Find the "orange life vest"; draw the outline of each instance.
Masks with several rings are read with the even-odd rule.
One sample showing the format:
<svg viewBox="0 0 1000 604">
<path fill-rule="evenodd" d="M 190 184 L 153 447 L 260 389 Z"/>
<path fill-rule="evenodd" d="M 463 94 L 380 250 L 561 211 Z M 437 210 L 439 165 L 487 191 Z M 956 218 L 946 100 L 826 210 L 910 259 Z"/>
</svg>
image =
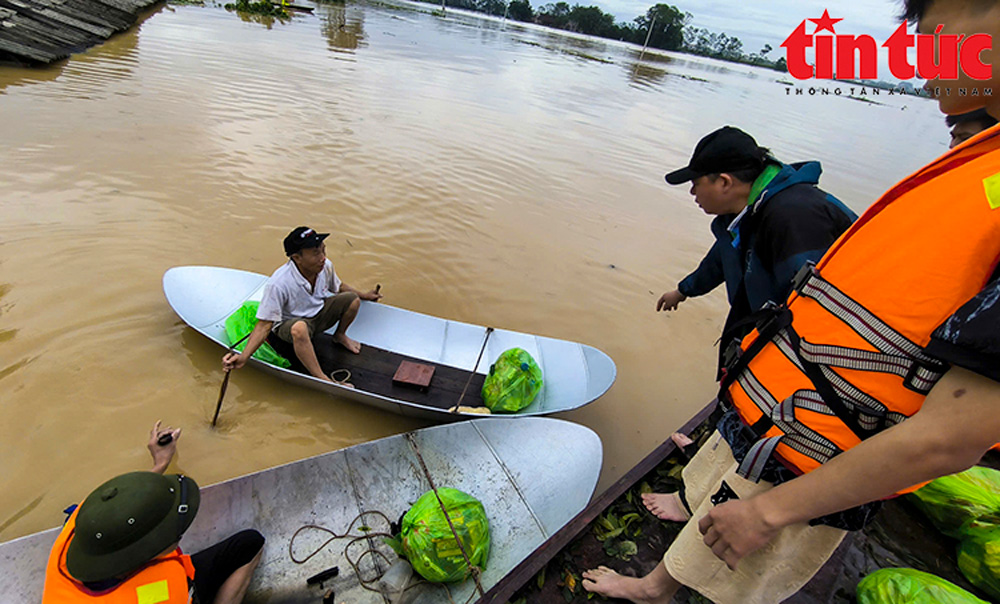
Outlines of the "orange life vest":
<svg viewBox="0 0 1000 604">
<path fill-rule="evenodd" d="M 111 590 L 100 592 L 93 592 L 71 576 L 66 568 L 66 552 L 74 534 L 77 509 L 66 522 L 53 547 L 47 564 L 42 604 L 98 603 L 103 604 L 189 604 L 189 579 L 193 580 L 195 572 L 189 556 L 182 554 L 179 548 L 172 552 L 154 559 Z"/>
<path fill-rule="evenodd" d="M 1000 258 L 1000 127 L 996 126 L 952 150 L 890 189 L 837 240 L 815 267 L 802 271 L 787 304 L 740 343 L 740 355 L 722 381 L 722 399 L 730 402 L 759 438 L 739 467 L 741 475 L 756 481 L 767 458 L 773 456 L 795 471 L 806 473 L 870 436 L 913 415 L 947 367 L 922 353 L 934 330 L 985 286 Z"/>
</svg>

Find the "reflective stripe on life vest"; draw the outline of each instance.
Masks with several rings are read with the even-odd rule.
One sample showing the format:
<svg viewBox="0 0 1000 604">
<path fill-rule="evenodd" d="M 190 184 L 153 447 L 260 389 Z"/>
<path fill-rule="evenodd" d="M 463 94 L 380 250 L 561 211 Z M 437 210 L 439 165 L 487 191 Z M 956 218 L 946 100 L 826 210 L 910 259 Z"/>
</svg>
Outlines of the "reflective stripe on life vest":
<svg viewBox="0 0 1000 604">
<path fill-rule="evenodd" d="M 868 210 L 829 250 L 812 271 L 805 272 L 785 307 L 775 312 L 783 318 L 750 333 L 740 345 L 743 355 L 723 381 L 722 394 L 760 438 L 740 465 L 740 474 L 757 481 L 767 457 L 773 456 L 799 473 L 808 472 L 843 451 L 916 413 L 930 390 L 948 368 L 922 352 L 934 330 L 983 288 L 1000 259 L 1000 129 L 999 125 L 950 152 L 893 187 Z"/>
</svg>

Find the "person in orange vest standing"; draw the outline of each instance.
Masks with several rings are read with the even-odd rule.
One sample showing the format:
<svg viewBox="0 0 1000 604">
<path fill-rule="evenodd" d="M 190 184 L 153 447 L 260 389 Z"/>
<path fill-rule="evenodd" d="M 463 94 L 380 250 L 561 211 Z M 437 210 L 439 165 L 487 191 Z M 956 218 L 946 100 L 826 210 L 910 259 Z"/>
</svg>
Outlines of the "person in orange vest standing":
<svg viewBox="0 0 1000 604">
<path fill-rule="evenodd" d="M 180 429 L 161 429 L 159 420 L 151 431 L 148 447 L 153 458 L 153 470 L 127 473 L 107 481 L 92 492 L 69 516 L 51 551 L 46 570 L 42 604 L 71 604 L 75 602 L 146 604 L 236 604 L 242 601 L 263 552 L 264 537 L 255 530 L 244 530 L 213 546 L 191 556 L 182 553 L 178 543 L 197 513 L 200 501 L 198 486 L 190 477 L 164 474 L 175 452 Z"/>
<path fill-rule="evenodd" d="M 849 530 L 862 527 L 876 511 L 878 502 L 976 464 L 1000 435 L 1000 128 L 995 126 L 980 132 L 900 182 L 873 204 L 815 265 L 799 272 L 788 300 L 762 319 L 727 360 L 718 401 L 735 424 L 722 426 L 690 461 L 683 475 L 692 516 L 654 570 L 642 578 L 625 577 L 604 566 L 584 572 L 583 588 L 611 597 L 646 602 L 668 602 L 683 584 L 718 603 L 775 603 L 791 597 L 821 568 Z M 974 79 L 962 69 L 957 79 L 927 84 L 941 90 L 938 100 L 941 111 L 951 116 L 981 108 L 1000 119 L 1000 55 L 1000 3 L 959 0 L 904 0 L 905 19 L 918 23 L 918 34 L 944 41 L 986 34 L 995 40 L 979 54 L 963 53 L 991 68 L 988 79 Z"/>
</svg>

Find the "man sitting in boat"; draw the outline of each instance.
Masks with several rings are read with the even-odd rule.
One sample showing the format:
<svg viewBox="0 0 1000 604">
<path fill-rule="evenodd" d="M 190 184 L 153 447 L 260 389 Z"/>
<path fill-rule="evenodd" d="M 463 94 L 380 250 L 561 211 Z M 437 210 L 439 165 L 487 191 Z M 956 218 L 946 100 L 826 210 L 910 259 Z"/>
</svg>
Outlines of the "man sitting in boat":
<svg viewBox="0 0 1000 604">
<path fill-rule="evenodd" d="M 95 490 L 71 513 L 53 547 L 47 564 L 42 604 L 71 604 L 77 602 L 125 602 L 183 604 L 237 604 L 242 601 L 262 554 L 264 538 L 257 530 L 244 530 L 209 548 L 190 556 L 183 554 L 177 545 L 197 513 L 200 501 L 198 485 L 184 475 L 164 475 L 176 450 L 180 429 L 160 430 L 159 420 L 151 431 L 148 446 L 153 458 L 152 471 L 127 473 L 107 481 Z"/>
<path fill-rule="evenodd" d="M 276 270 L 268 280 L 257 313 L 257 323 L 242 353 L 230 352 L 222 359 L 225 371 L 242 368 L 272 331 L 281 339 L 292 344 L 297 358 L 313 377 L 327 381 L 333 381 L 321 369 L 312 340 L 315 335 L 323 332 L 337 324 L 333 340 L 355 354 L 360 353 L 361 344 L 347 336 L 346 331 L 357 315 L 361 300 L 378 301 L 382 296 L 375 290 L 362 292 L 343 282 L 326 256 L 325 240 L 330 234 L 318 233 L 305 225 L 293 230 L 283 241 L 284 249 L 289 261 Z"/>
</svg>

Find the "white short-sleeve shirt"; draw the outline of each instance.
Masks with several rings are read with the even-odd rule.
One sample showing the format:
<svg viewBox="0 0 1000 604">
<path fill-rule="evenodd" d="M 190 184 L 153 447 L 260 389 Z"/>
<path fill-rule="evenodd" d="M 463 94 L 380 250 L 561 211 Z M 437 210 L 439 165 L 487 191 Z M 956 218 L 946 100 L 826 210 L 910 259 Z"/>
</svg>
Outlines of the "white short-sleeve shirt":
<svg viewBox="0 0 1000 604">
<path fill-rule="evenodd" d="M 271 321 L 277 324 L 292 317 L 309 318 L 314 317 L 322 310 L 325 299 L 339 293 L 342 281 L 336 273 L 331 261 L 327 259 L 323 270 L 317 277 L 315 287 L 311 286 L 308 281 L 300 272 L 292 260 L 278 268 L 271 276 L 265 286 L 262 299 L 257 312 L 257 320 Z"/>
</svg>

